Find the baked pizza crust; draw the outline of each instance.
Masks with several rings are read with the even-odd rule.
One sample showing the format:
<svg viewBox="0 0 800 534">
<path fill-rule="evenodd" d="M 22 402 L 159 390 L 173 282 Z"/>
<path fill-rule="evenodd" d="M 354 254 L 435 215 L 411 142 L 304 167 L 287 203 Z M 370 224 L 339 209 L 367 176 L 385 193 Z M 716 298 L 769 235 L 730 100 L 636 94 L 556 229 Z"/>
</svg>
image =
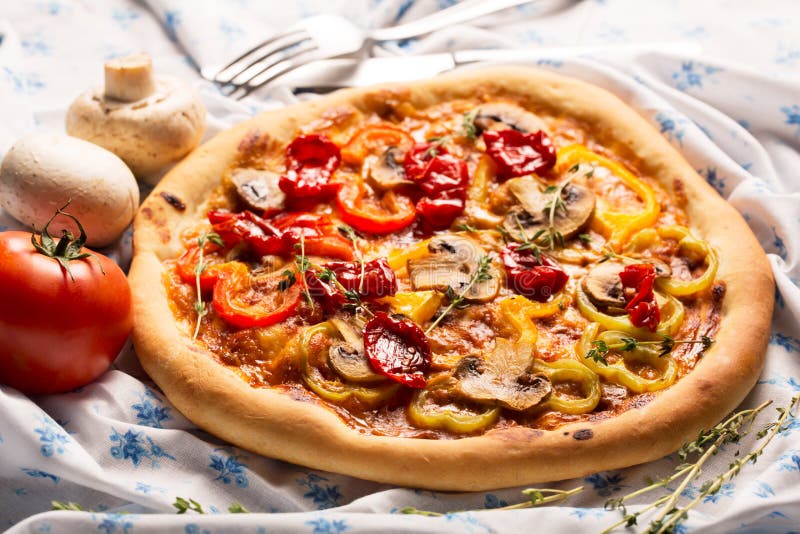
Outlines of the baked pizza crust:
<svg viewBox="0 0 800 534">
<path fill-rule="evenodd" d="M 341 91 L 321 99 L 260 115 L 214 137 L 174 168 L 161 182 L 141 207 L 134 226 L 135 254 L 129 277 L 134 297 L 134 344 L 143 367 L 178 409 L 200 427 L 244 449 L 294 463 L 385 483 L 441 490 L 484 490 L 577 477 L 601 470 L 620 468 L 657 459 L 674 451 L 700 430 L 714 425 L 744 399 L 757 380 L 763 364 L 773 306 L 774 284 L 766 256 L 742 217 L 709 186 L 651 125 L 611 93 L 580 81 L 528 67 L 497 67 L 447 74 L 424 82 Z M 204 219 L 203 203 L 237 155 L 237 145 L 254 128 L 288 144 L 300 126 L 320 117 L 325 111 L 343 105 L 372 110 L 393 99 L 422 107 L 451 99 L 472 97 L 477 93 L 518 98 L 529 109 L 569 116 L 581 121 L 599 141 L 621 155 L 639 161 L 641 170 L 659 181 L 688 214 L 692 228 L 718 251 L 720 262 L 717 278 L 727 285 L 715 344 L 686 376 L 642 406 L 601 421 L 567 424 L 551 431 L 519 427 L 491 430 L 478 437 L 436 440 L 377 436 L 355 431 L 324 405 L 295 399 L 277 389 L 251 387 L 234 372 L 220 364 L 179 327 L 168 304 L 162 261 L 177 257 L 181 251 L 180 232 Z M 185 211 L 172 206 L 161 193 L 168 193 L 184 202 Z"/>
</svg>

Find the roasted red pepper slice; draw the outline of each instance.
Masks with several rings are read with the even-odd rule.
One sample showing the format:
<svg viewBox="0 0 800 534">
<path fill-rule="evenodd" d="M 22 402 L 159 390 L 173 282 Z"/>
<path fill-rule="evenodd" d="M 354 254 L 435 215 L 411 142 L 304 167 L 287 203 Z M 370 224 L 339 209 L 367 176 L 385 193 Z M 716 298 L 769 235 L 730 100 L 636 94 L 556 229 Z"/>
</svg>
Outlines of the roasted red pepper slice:
<svg viewBox="0 0 800 534">
<path fill-rule="evenodd" d="M 398 287 L 395 273 L 391 268 L 385 258 L 379 258 L 364 263 L 363 285 L 360 280 L 362 271 L 361 264 L 357 262 L 333 262 L 323 265 L 335 273 L 338 281 L 349 291 L 355 291 L 363 298 L 378 298 L 392 296 L 397 292 Z"/>
<path fill-rule="evenodd" d="M 412 180 L 417 181 L 422 179 L 429 162 L 438 155 L 447 154 L 447 150 L 443 147 L 441 142 L 427 142 L 416 144 L 407 152 L 403 162 L 404 167 L 407 177 Z"/>
<path fill-rule="evenodd" d="M 416 214 L 414 204 L 409 197 L 401 193 L 389 191 L 380 196 L 369 191 L 358 176 L 354 175 L 354 179 L 342 184 L 337 196 L 337 206 L 343 221 L 361 232 L 373 234 L 388 234 L 402 229 L 410 225 L 414 220 Z"/>
<path fill-rule="evenodd" d="M 392 380 L 413 388 L 424 388 L 426 384 L 425 374 L 430 366 L 431 360 L 431 352 L 427 338 L 421 328 L 411 320 L 398 316 L 391 316 L 384 312 L 377 312 L 373 318 L 365 325 L 364 334 L 365 351 L 373 369 Z"/>
<path fill-rule="evenodd" d="M 280 282 L 285 279 L 282 273 L 278 271 L 252 278 L 247 267 L 240 263 L 232 263 L 219 278 L 214 287 L 212 301 L 215 312 L 231 325 L 239 328 L 264 327 L 283 321 L 294 313 L 301 299 L 301 285 L 296 283 L 282 292 L 279 288 Z"/>
<path fill-rule="evenodd" d="M 305 204 L 322 200 L 331 196 L 336 192 L 338 185 L 330 182 L 331 176 L 340 164 L 341 157 L 340 148 L 326 136 L 318 134 L 297 136 L 288 146 L 286 150 L 286 164 L 287 172 L 279 179 L 279 187 L 287 195 L 287 199 L 292 202 Z"/>
<path fill-rule="evenodd" d="M 520 244 L 514 243 L 503 246 L 502 256 L 508 279 L 509 287 L 516 292 L 539 302 L 547 302 L 552 295 L 563 289 L 569 277 L 555 262 L 546 256 L 542 255 L 538 259 L 532 250 L 519 250 Z"/>
<path fill-rule="evenodd" d="M 498 131 L 487 130 L 483 132 L 483 139 L 486 145 L 486 152 L 496 164 L 499 178 L 507 179 L 548 170 L 554 166 L 556 161 L 556 151 L 548 135 L 542 131 L 534 133 L 524 133 L 510 129 Z"/>
<path fill-rule="evenodd" d="M 213 210 L 208 213 L 208 218 L 215 232 L 219 234 L 227 246 L 231 247 L 242 241 L 247 242 L 256 254 L 260 255 L 283 254 L 285 247 L 279 230 L 267 221 L 247 210 L 237 213 L 221 210 Z"/>
<path fill-rule="evenodd" d="M 627 265 L 619 274 L 627 300 L 626 310 L 629 314 L 633 325 L 642 328 L 648 328 L 652 333 L 656 331 L 661 318 L 660 311 L 656 302 L 653 287 L 656 276 L 656 270 L 654 265 L 649 263 Z"/>
<path fill-rule="evenodd" d="M 347 300 L 343 292 L 332 283 L 320 279 L 316 272 L 308 269 L 304 274 L 305 283 L 311 297 L 322 306 L 323 310 L 327 313 L 334 313 L 340 310 Z"/>
<path fill-rule="evenodd" d="M 327 215 L 304 212 L 296 212 L 294 213 L 283 213 L 269 220 L 281 233 L 287 255 L 296 252 L 295 245 L 300 242 L 302 235 L 306 254 L 337 258 L 344 260 L 353 260 L 353 243 L 341 235 L 331 220 Z"/>
<path fill-rule="evenodd" d="M 449 154 L 443 154 L 432 158 L 427 164 L 421 178 L 416 180 L 418 186 L 428 196 L 433 197 L 445 191 L 455 189 L 460 189 L 465 190 L 469 180 L 467 165 L 464 161 Z"/>
<path fill-rule="evenodd" d="M 441 193 L 434 198 L 424 197 L 417 202 L 416 206 L 416 210 L 420 220 L 422 233 L 449 228 L 453 222 L 463 211 L 465 207 L 465 198 L 466 194 L 463 189 L 456 189 Z"/>
</svg>

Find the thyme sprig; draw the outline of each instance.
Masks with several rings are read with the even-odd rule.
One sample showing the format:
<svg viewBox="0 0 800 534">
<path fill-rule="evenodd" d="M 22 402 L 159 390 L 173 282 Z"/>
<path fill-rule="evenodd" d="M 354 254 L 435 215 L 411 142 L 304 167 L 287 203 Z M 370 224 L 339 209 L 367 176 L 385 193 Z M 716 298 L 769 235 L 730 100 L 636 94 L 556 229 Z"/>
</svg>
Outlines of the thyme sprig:
<svg viewBox="0 0 800 534">
<path fill-rule="evenodd" d="M 584 358 L 608 365 L 606 357 L 611 350 L 626 352 L 630 352 L 641 346 L 657 346 L 660 350 L 658 356 L 663 357 L 670 353 L 677 344 L 702 344 L 702 349 L 701 353 L 709 349 L 715 340 L 705 335 L 698 339 L 683 339 L 677 340 L 665 334 L 661 340 L 649 341 L 643 341 L 630 337 L 622 337 L 618 343 L 608 343 L 603 340 L 598 339 L 591 342 L 592 347 L 587 353 Z"/>
<path fill-rule="evenodd" d="M 440 136 L 438 137 L 433 137 L 427 140 L 427 142 L 432 143 L 430 147 L 427 148 L 422 157 L 423 159 L 427 159 L 432 158 L 438 155 L 440 150 L 449 139 L 449 136 Z"/>
<path fill-rule="evenodd" d="M 495 508 L 474 511 L 486 511 L 511 510 L 528 508 L 561 501 L 583 491 L 584 487 L 580 486 L 569 490 L 563 490 L 547 488 L 528 488 L 520 491 L 529 499 L 521 503 Z M 457 512 L 440 513 L 436 512 L 422 510 L 412 507 L 404 507 L 399 510 L 400 513 L 405 514 L 421 515 L 431 517 L 438 517 Z"/>
<path fill-rule="evenodd" d="M 301 254 L 296 254 L 294 264 L 301 276 L 305 281 L 305 272 L 309 270 L 311 264 L 305 253 L 305 247 L 304 236 L 300 235 L 300 241 L 294 245 L 295 249 L 299 248 Z M 313 309 L 314 307 L 314 302 L 307 285 L 303 282 L 303 294 L 309 306 Z"/>
<path fill-rule="evenodd" d="M 204 249 L 207 242 L 213 243 L 224 248 L 224 243 L 220 235 L 214 232 L 208 232 L 200 235 L 197 241 L 199 251 L 198 254 L 198 261 L 194 269 L 195 279 L 196 299 L 194 304 L 194 308 L 197 314 L 197 318 L 192 338 L 196 339 L 199 334 L 199 331 L 203 317 L 208 314 L 208 308 L 202 297 L 200 278 L 203 273 L 207 270 L 208 266 L 204 259 Z"/>
<path fill-rule="evenodd" d="M 540 230 L 541 234 L 538 238 L 533 237 L 539 244 L 553 250 L 558 246 L 564 248 L 565 241 L 562 233 L 555 228 L 555 216 L 560 209 L 566 215 L 568 210 L 567 206 L 562 197 L 562 193 L 571 182 L 567 180 L 558 185 L 552 185 L 547 187 L 543 193 L 553 195 L 545 204 L 545 209 L 548 215 L 548 221 L 549 225 L 547 229 Z"/>
<path fill-rule="evenodd" d="M 360 270 L 358 292 L 363 293 L 363 288 L 365 281 L 365 264 L 363 256 L 358 243 L 358 236 L 353 228 L 343 225 L 336 228 L 353 243 L 355 260 L 360 266 Z"/>
<path fill-rule="evenodd" d="M 474 109 L 463 114 L 463 119 L 461 129 L 462 134 L 466 137 L 471 141 L 475 141 L 477 136 L 477 128 L 475 124 L 475 120 L 480 110 L 479 108 L 474 108 Z"/>
<path fill-rule="evenodd" d="M 344 295 L 348 302 L 342 306 L 342 310 L 352 313 L 363 313 L 370 318 L 374 317 L 374 314 L 362 300 L 358 290 L 348 290 L 338 279 L 334 271 L 329 268 L 312 265 L 317 271 L 317 276 L 321 281 L 334 284 Z"/>
<path fill-rule="evenodd" d="M 457 294 L 450 285 L 445 293 L 448 298 L 450 303 L 429 327 L 425 331 L 426 336 L 441 322 L 443 318 L 455 308 L 460 308 L 464 302 L 465 296 L 472 288 L 475 284 L 486 281 L 491 280 L 492 276 L 490 272 L 491 264 L 491 259 L 488 255 L 484 255 L 478 261 L 478 267 L 471 277 L 466 286 Z"/>
<path fill-rule="evenodd" d="M 628 526 L 636 525 L 639 517 L 643 514 L 655 509 L 661 510 L 650 522 L 648 532 L 658 534 L 674 532 L 677 526 L 687 518 L 689 511 L 708 496 L 716 494 L 725 482 L 731 480 L 740 473 L 741 469 L 749 463 L 755 463 L 775 436 L 786 428 L 786 422 L 800 401 L 800 394 L 793 396 L 788 406 L 777 409 L 779 416 L 777 420 L 768 424 L 757 433 L 757 439 L 764 440 L 757 448 L 747 454 L 732 461 L 726 471 L 705 481 L 701 486 L 697 496 L 683 506 L 678 506 L 679 499 L 690 483 L 701 475 L 704 464 L 713 456 L 718 453 L 723 445 L 730 443 L 739 443 L 743 437 L 749 433 L 757 416 L 773 402 L 768 400 L 755 408 L 737 412 L 721 423 L 709 430 L 699 434 L 697 439 L 684 445 L 678 453 L 680 459 L 685 462 L 690 456 L 697 455 L 698 459 L 692 463 L 684 463 L 676 467 L 676 472 L 670 476 L 652 483 L 648 486 L 616 499 L 611 499 L 606 502 L 606 510 L 618 509 L 623 513 L 623 518 L 602 532 L 606 534 L 623 525 Z M 681 480 L 678 486 L 669 494 L 660 498 L 634 513 L 627 513 L 625 502 L 658 488 L 665 487 L 676 480 Z"/>
</svg>

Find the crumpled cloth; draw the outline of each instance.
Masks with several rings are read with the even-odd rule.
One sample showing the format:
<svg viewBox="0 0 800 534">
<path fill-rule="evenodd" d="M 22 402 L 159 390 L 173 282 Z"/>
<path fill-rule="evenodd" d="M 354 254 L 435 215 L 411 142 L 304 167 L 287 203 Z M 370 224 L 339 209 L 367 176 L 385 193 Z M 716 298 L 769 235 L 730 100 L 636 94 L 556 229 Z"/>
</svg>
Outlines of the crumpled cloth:
<svg viewBox="0 0 800 534">
<path fill-rule="evenodd" d="M 669 475 L 679 462 L 675 454 L 645 465 L 537 487 L 568 489 L 583 485 L 586 490 L 558 506 L 499 512 L 491 509 L 525 500 L 519 488 L 477 493 L 445 493 L 394 487 L 301 467 L 239 450 L 199 430 L 172 407 L 142 371 L 131 348 L 127 346 L 112 368 L 96 382 L 69 394 L 29 398 L 8 387 L 0 386 L 0 527 L 14 532 L 82 532 L 129 533 L 141 531 L 228 532 L 463 532 L 528 531 L 534 525 L 547 532 L 597 532 L 620 519 L 619 512 L 603 510 L 604 502 L 646 485 L 645 479 Z M 757 386 L 741 406 L 750 408 L 769 398 L 779 407 L 800 390 L 800 257 L 800 38 L 797 33 L 800 15 L 792 1 L 756 4 L 730 1 L 641 3 L 634 0 L 597 0 L 581 2 L 536 2 L 480 21 L 482 28 L 467 26 L 447 29 L 421 39 L 387 44 L 380 53 L 418 53 L 470 47 L 538 46 L 529 63 L 593 82 L 616 93 L 643 115 L 681 151 L 698 172 L 743 214 L 768 254 L 776 278 L 775 309 L 766 366 Z M 277 3 L 237 0 L 228 3 L 152 0 L 144 4 L 119 0 L 93 4 L 67 0 L 3 4 L 0 10 L 0 155 L 26 131 L 63 130 L 64 112 L 73 98 L 90 84 L 102 84 L 102 60 L 144 49 L 154 56 L 156 69 L 194 81 L 209 108 L 209 135 L 252 114 L 291 101 L 288 91 L 274 93 L 283 100 L 252 98 L 234 103 L 198 78 L 192 62 L 212 61 L 216 43 L 227 43 L 231 53 L 263 34 L 320 11 L 342 13 L 362 25 L 380 26 L 411 19 L 452 3 L 448 1 L 377 0 Z M 800 525 L 800 419 L 792 417 L 761 458 L 694 510 L 679 531 L 726 532 L 788 532 Z M 600 54 L 554 59 L 544 46 L 619 44 L 689 39 L 700 44 L 707 55 L 692 57 L 656 52 L 607 57 Z M 730 445 L 703 470 L 708 477 L 725 470 L 737 450 L 748 451 L 757 443 L 751 434 L 738 446 Z M 130 231 L 116 245 L 104 250 L 126 268 L 130 258 Z M 173 505 L 177 497 L 196 500 L 207 514 L 176 515 Z M 476 510 L 428 518 L 397 513 L 404 506 L 433 511 Z M 51 500 L 79 503 L 87 512 L 51 511 Z M 230 516 L 225 513 L 236 502 L 255 514 Z M 19 226 L 9 216 L 0 212 L 0 230 Z M 697 495 L 703 477 L 684 490 L 686 500 Z M 666 493 L 661 488 L 637 503 L 650 502 Z M 201 16 L 212 8 L 228 16 Z M 760 421 L 773 419 L 772 409 Z"/>
</svg>

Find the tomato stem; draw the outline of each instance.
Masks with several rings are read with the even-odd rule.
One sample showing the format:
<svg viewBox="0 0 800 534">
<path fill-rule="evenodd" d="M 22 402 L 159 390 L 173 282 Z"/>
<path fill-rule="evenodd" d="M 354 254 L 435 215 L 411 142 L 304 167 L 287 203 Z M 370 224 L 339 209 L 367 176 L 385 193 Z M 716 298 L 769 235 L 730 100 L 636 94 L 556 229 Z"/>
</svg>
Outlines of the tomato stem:
<svg viewBox="0 0 800 534">
<path fill-rule="evenodd" d="M 38 234 L 34 230 L 31 236 L 31 243 L 38 252 L 48 257 L 56 260 L 69 275 L 72 282 L 76 282 L 69 265 L 70 261 L 83 259 L 91 256 L 96 259 L 103 275 L 106 274 L 99 260 L 95 254 L 82 251 L 87 238 L 84 228 L 76 217 L 64 211 L 72 201 L 70 200 L 62 207 L 57 209 Z M 62 230 L 62 237 L 56 243 L 48 231 L 49 226 L 58 215 L 66 216 L 76 223 L 80 233 L 79 237 L 76 239 L 73 234 L 66 229 Z M 35 240 L 38 235 L 39 241 Z"/>
</svg>

